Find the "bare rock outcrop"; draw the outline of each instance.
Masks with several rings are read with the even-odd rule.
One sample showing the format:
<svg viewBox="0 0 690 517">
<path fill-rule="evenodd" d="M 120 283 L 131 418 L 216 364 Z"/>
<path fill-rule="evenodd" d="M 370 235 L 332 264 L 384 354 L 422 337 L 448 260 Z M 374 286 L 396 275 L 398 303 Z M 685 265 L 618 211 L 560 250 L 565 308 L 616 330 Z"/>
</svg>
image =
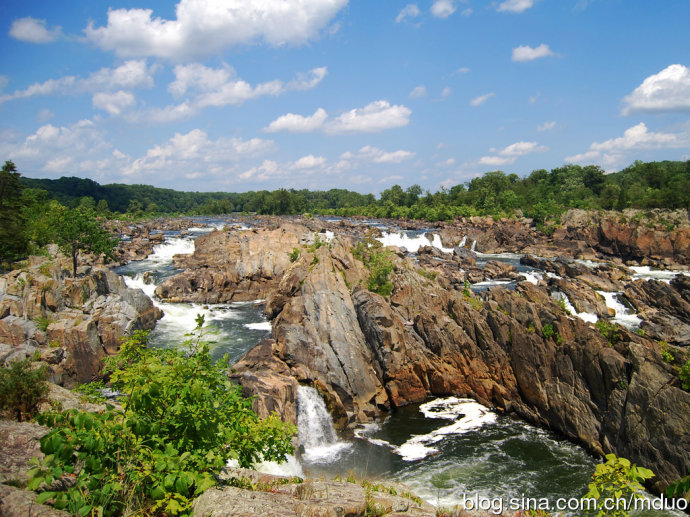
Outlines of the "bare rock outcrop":
<svg viewBox="0 0 690 517">
<path fill-rule="evenodd" d="M 409 490 L 401 484 L 377 485 L 371 488 L 345 481 L 331 481 L 310 479 L 302 480 L 260 473 L 244 469 L 226 469 L 221 478 L 235 480 L 235 484 L 250 485 L 257 489 L 249 490 L 227 486 L 220 489 L 210 489 L 196 500 L 193 507 L 193 515 L 197 517 L 252 517 L 260 515 L 267 517 L 330 516 L 355 517 L 367 515 L 368 510 L 376 510 L 387 515 L 402 516 L 431 517 L 438 514 L 435 507 L 409 496 Z"/>
<path fill-rule="evenodd" d="M 239 232 L 234 230 L 226 231 L 215 231 L 199 237 L 195 241 L 195 250 L 192 256 L 176 256 L 176 266 L 187 268 L 183 272 L 167 280 L 156 288 L 156 295 L 163 300 L 175 302 L 223 303 L 233 301 L 242 301 L 266 298 L 276 288 L 290 264 L 290 252 L 313 239 L 313 235 L 303 226 L 290 224 L 277 229 L 258 229 Z"/>
<path fill-rule="evenodd" d="M 33 256 L 27 269 L 14 271 L 0 277 L 0 359 L 4 362 L 37 355 L 50 367 L 52 381 L 69 386 L 89 381 L 99 372 L 101 359 L 119 348 L 121 338 L 137 329 L 152 329 L 162 313 L 141 290 L 128 288 L 120 277 L 109 269 L 89 268 L 80 276 L 72 279 L 57 260 Z"/>
</svg>

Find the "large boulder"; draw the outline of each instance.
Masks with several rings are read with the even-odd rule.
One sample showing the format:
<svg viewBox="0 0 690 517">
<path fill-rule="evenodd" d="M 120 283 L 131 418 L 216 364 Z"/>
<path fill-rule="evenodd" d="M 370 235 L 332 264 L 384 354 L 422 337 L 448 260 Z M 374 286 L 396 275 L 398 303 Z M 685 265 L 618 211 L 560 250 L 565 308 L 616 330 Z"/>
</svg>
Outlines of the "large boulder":
<svg viewBox="0 0 690 517">
<path fill-rule="evenodd" d="M 260 229 L 245 231 L 215 231 L 197 238 L 193 256 L 176 256 L 176 266 L 187 268 L 183 272 L 167 280 L 156 288 L 156 295 L 163 300 L 176 302 L 221 303 L 233 301 L 243 301 L 267 298 L 277 287 L 284 273 L 291 264 L 290 253 L 313 239 L 313 234 L 301 225 L 287 225 L 278 229 Z"/>
</svg>

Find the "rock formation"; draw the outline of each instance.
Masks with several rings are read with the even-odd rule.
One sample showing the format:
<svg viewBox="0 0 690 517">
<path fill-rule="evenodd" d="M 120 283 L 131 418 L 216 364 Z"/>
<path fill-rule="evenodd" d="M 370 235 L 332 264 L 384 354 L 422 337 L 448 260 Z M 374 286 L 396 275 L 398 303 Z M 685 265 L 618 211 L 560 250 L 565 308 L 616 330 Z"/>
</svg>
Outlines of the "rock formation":
<svg viewBox="0 0 690 517">
<path fill-rule="evenodd" d="M 195 242 L 195 253 L 190 256 L 177 256 L 176 266 L 187 268 L 183 272 L 167 280 L 156 289 L 156 295 L 164 301 L 175 302 L 222 303 L 233 301 L 242 301 L 266 298 L 277 286 L 290 263 L 289 252 L 305 242 L 306 228 L 298 225 L 288 225 L 278 229 L 249 230 L 245 232 L 229 231 L 215 231 L 197 238 Z"/>
<path fill-rule="evenodd" d="M 566 313 L 551 296 L 547 287 L 520 282 L 515 290 L 495 288 L 480 296 L 444 279 L 442 266 L 437 277 L 423 272 L 412 258 L 391 252 L 393 291 L 387 299 L 365 288 L 369 270 L 351 254 L 351 241 L 335 237 L 330 246 L 302 252 L 300 258 L 287 269 L 276 291 L 267 300 L 266 312 L 273 318 L 273 342 L 262 343 L 260 361 L 256 361 L 254 350 L 238 366 L 239 380 L 274 368 L 283 381 L 291 377 L 321 390 L 337 425 L 342 428 L 371 420 L 386 411 L 433 396 L 455 395 L 472 398 L 551 429 L 600 454 L 614 452 L 655 470 L 658 488 L 683 475 L 690 467 L 690 444 L 685 430 L 690 423 L 690 393 L 682 390 L 675 370 L 661 359 L 656 342 L 621 328 L 613 344 L 593 326 Z M 285 408 L 288 420 L 294 419 L 291 389 L 273 390 L 278 399 L 270 403 L 271 393 L 259 397 L 265 407 Z M 578 276 L 555 282 L 555 286 L 573 293 L 592 289 L 579 277 L 593 274 L 588 269 L 572 266 L 571 274 Z M 599 298 L 593 298 L 594 310 L 606 318 L 609 311 Z M 618 273 L 607 272 L 600 282 L 618 281 Z M 254 382 L 251 393 L 262 392 Z M 676 287 L 663 285 L 677 293 Z"/>
<path fill-rule="evenodd" d="M 152 329 L 162 314 L 141 290 L 129 289 L 120 277 L 108 269 L 80 268 L 81 275 L 71 279 L 59 260 L 33 256 L 26 270 L 16 270 L 0 277 L 0 363 L 37 355 L 50 367 L 52 381 L 69 386 L 90 381 L 99 373 L 101 358 L 119 348 L 121 338 L 137 329 Z"/>
</svg>

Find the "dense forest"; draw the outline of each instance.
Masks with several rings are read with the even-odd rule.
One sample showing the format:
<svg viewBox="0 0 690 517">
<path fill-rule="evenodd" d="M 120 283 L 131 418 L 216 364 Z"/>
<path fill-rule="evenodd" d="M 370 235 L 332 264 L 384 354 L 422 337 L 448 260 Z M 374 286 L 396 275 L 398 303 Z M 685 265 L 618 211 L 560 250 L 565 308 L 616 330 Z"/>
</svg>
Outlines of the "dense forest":
<svg viewBox="0 0 690 517">
<path fill-rule="evenodd" d="M 434 221 L 474 215 L 512 216 L 517 210 L 540 221 L 569 208 L 603 209 L 648 208 L 682 208 L 690 206 L 690 161 L 638 162 L 625 169 L 608 175 L 598 166 L 567 165 L 547 171 L 541 168 L 524 177 L 499 171 L 489 172 L 466 183 L 432 193 L 415 184 L 405 189 L 397 185 L 383 191 L 377 200 L 373 194 L 363 194 L 343 189 L 323 191 L 296 190 L 254 191 L 242 193 L 216 193 L 183 192 L 144 185 L 128 185 L 120 184 L 100 185 L 92 180 L 66 176 L 57 180 L 20 178 L 21 185 L 34 192 L 34 197 L 42 195 L 71 207 L 86 203 L 105 213 L 113 212 L 135 215 L 175 214 L 206 215 L 245 212 L 280 215 L 310 213 L 338 215 L 424 219 Z"/>
</svg>

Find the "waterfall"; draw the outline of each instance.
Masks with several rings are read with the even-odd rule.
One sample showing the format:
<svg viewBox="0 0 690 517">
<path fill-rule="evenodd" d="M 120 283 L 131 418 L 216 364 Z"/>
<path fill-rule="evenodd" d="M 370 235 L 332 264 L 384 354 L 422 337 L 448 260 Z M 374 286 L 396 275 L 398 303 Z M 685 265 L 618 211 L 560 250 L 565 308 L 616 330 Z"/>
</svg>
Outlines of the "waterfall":
<svg viewBox="0 0 690 517">
<path fill-rule="evenodd" d="M 339 441 L 335 431 L 331 417 L 322 398 L 315 388 L 304 386 L 299 386 L 297 400 L 298 440 L 303 460 L 309 463 L 333 463 L 344 450 L 352 448 L 350 443 Z"/>
<path fill-rule="evenodd" d="M 467 238 L 466 234 L 462 239 L 458 245 L 458 246 L 462 248 L 463 247 L 466 245 Z"/>
<path fill-rule="evenodd" d="M 606 302 L 607 307 L 613 309 L 615 312 L 615 316 L 612 321 L 632 330 L 639 328 L 642 321 L 635 312 L 632 311 L 622 303 L 617 296 L 622 293 L 598 291 L 596 292 L 604 297 Z"/>
<path fill-rule="evenodd" d="M 475 241 L 474 239 L 471 247 L 471 251 L 474 252 L 476 251 L 476 245 L 477 243 L 476 238 Z"/>
</svg>

